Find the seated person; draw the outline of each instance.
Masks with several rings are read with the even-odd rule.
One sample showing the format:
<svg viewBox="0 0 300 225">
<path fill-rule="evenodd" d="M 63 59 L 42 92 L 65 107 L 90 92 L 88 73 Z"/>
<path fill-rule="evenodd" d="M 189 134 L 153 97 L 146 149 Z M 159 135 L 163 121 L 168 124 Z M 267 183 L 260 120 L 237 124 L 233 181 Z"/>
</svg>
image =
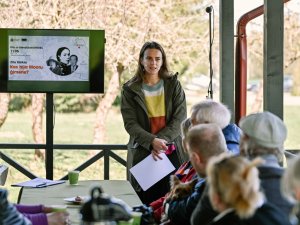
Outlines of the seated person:
<svg viewBox="0 0 300 225">
<path fill-rule="evenodd" d="M 32 206 L 26 205 L 14 205 L 8 202 L 7 197 L 7 191 L 3 189 L 0 189 L 0 224 L 11 225 L 63 225 L 68 224 L 68 212 L 52 212 L 52 208 L 48 207 L 45 207 L 41 205 Z"/>
<path fill-rule="evenodd" d="M 15 206 L 17 210 L 21 213 L 32 222 L 32 225 L 60 225 L 58 224 L 64 225 L 69 223 L 68 214 L 67 212 L 53 212 L 53 210 L 51 207 L 47 207 L 42 205 L 24 205 L 16 204 Z"/>
<path fill-rule="evenodd" d="M 192 194 L 188 195 L 187 197 L 176 199 L 172 199 L 166 204 L 165 209 L 167 215 L 171 223 L 181 225 L 185 224 L 190 224 L 190 219 L 191 215 L 201 196 L 204 190 L 205 186 L 205 181 L 206 173 L 205 169 L 208 161 L 211 157 L 228 151 L 227 148 L 224 136 L 219 126 L 212 123 L 206 124 L 200 124 L 192 127 L 189 131 L 186 140 L 187 149 L 189 156 L 190 160 L 198 175 L 200 177 L 194 189 Z"/>
<path fill-rule="evenodd" d="M 175 173 L 175 176 L 177 176 L 181 182 L 187 182 L 191 180 L 196 177 L 196 172 L 192 165 L 190 161 L 186 161 L 188 162 L 183 163 Z M 161 217 L 164 211 L 164 209 L 163 204 L 166 198 L 169 194 L 168 192 L 166 195 L 150 203 L 150 208 L 151 206 L 154 212 L 154 218 L 156 222 L 160 222 L 161 221 Z M 191 121 L 190 118 L 186 118 L 181 124 L 181 128 L 182 140 L 183 150 L 186 151 L 185 142 L 185 138 L 188 131 L 191 125 Z"/>
<path fill-rule="evenodd" d="M 227 106 L 219 102 L 209 99 L 210 100 L 205 100 L 198 103 L 192 106 L 191 113 L 191 118 L 192 126 L 199 124 L 206 123 L 215 123 L 221 128 L 225 138 L 228 150 L 234 154 L 239 154 L 239 146 L 241 130 L 238 126 L 230 122 L 231 118 L 231 114 Z"/>
<path fill-rule="evenodd" d="M 185 143 L 184 139 L 188 130 L 191 125 L 195 125 L 203 123 L 214 123 L 220 126 L 226 141 L 227 147 L 229 150 L 236 154 L 240 153 L 239 152 L 240 130 L 235 124 L 229 124 L 231 117 L 230 112 L 226 106 L 221 103 L 216 102 L 212 100 L 206 100 L 198 103 L 193 106 L 191 110 L 191 118 L 184 121 L 181 125 L 181 131 L 183 138 L 183 149 L 185 152 Z M 177 170 L 176 174 L 182 182 L 188 182 L 195 177 L 195 171 L 191 165 L 190 160 L 181 165 L 181 167 Z M 162 197 L 157 200 L 149 204 L 154 209 L 154 217 L 157 222 L 161 220 L 161 216 L 164 211 L 163 203 L 166 197 Z M 167 192 L 166 196 L 170 194 Z"/>
<path fill-rule="evenodd" d="M 209 198 L 213 207 L 219 214 L 208 224 L 213 225 L 231 225 L 235 224 L 242 225 L 288 225 L 290 224 L 287 216 L 279 209 L 271 204 L 265 202 L 264 195 L 260 189 L 258 171 L 255 166 L 263 161 L 258 158 L 250 162 L 242 156 L 232 156 L 229 154 L 222 154 L 211 159 L 208 164 L 207 169 L 207 181 L 209 189 Z M 205 224 L 198 220 L 198 224 Z"/>
<path fill-rule="evenodd" d="M 300 154 L 293 159 L 289 161 L 288 166 L 282 178 L 281 183 L 281 190 L 284 197 L 290 202 L 295 205 L 295 209 L 292 212 L 294 213 L 290 216 L 293 222 L 293 224 L 299 224 L 300 212 L 299 208 L 300 198 L 300 172 L 299 174 L 300 168 Z"/>
<path fill-rule="evenodd" d="M 210 100 L 204 100 L 194 105 L 191 110 L 191 121 L 193 126 L 199 124 L 207 124 L 211 123 L 215 124 L 222 129 L 222 133 L 225 138 L 227 149 L 234 154 L 239 154 L 240 129 L 234 124 L 230 124 L 231 114 L 227 107 L 221 103 Z M 172 223 L 179 224 L 189 224 L 191 215 L 201 196 L 203 190 L 202 180 L 199 180 L 199 183 L 195 187 L 194 192 L 188 197 L 180 199 L 180 198 L 173 201 L 168 210 L 168 215 Z M 199 190 L 199 184 L 202 188 Z M 197 146 L 200 148 L 202 146 Z M 180 212 L 185 212 L 184 214 Z"/>
<path fill-rule="evenodd" d="M 7 197 L 7 191 L 3 189 L 0 189 L 0 224 L 11 225 L 31 225 L 32 223 L 20 213 L 17 210 L 13 205 L 8 202 Z"/>
<path fill-rule="evenodd" d="M 268 112 L 263 112 L 249 115 L 241 119 L 239 124 L 243 133 L 240 146 L 241 155 L 245 156 L 250 159 L 257 157 L 260 157 L 264 159 L 264 163 L 258 166 L 259 176 L 261 182 L 260 184 L 268 201 L 283 211 L 285 215 L 291 214 L 292 204 L 285 200 L 281 194 L 280 187 L 280 180 L 285 170 L 280 165 L 280 161 L 282 160 L 283 150 L 283 145 L 286 138 L 287 131 L 283 121 L 273 114 Z M 191 222 L 194 225 L 200 224 L 199 221 L 204 224 L 210 222 L 218 213 L 214 210 L 213 210 L 209 200 L 207 190 L 206 190 L 197 205 L 192 215 Z"/>
</svg>

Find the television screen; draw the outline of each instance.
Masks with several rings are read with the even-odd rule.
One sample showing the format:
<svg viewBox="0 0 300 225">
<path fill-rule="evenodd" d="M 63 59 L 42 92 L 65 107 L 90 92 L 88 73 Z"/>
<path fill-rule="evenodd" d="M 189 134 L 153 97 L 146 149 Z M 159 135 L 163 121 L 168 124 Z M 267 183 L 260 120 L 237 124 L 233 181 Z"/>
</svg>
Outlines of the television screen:
<svg viewBox="0 0 300 225">
<path fill-rule="evenodd" d="M 35 29 L 0 29 L 0 92 L 45 92 L 62 93 L 66 92 L 73 93 L 104 93 L 104 52 L 105 36 L 103 30 L 57 30 Z"/>
</svg>

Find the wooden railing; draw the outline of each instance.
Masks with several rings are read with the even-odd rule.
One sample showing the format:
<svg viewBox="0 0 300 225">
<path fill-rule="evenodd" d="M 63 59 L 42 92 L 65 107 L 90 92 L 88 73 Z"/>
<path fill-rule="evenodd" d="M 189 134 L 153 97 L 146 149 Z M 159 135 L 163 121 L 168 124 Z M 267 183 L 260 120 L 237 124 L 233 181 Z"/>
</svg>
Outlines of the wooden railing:
<svg viewBox="0 0 300 225">
<path fill-rule="evenodd" d="M 82 171 L 103 157 L 104 159 L 104 179 L 109 181 L 110 173 L 109 175 L 110 167 L 110 157 L 114 159 L 119 163 L 125 167 L 126 167 L 126 160 L 125 160 L 113 152 L 112 150 L 127 150 L 126 145 L 96 145 L 92 144 L 88 145 L 89 144 L 84 145 L 58 144 L 53 145 L 53 149 L 49 158 L 49 152 L 47 152 L 46 144 L 10 144 L 0 143 L 0 149 L 17 149 L 21 150 L 28 149 L 46 149 L 45 168 L 46 166 L 46 179 L 53 179 L 53 161 L 54 159 L 53 150 L 64 150 L 68 151 L 77 150 L 99 150 L 101 151 L 80 165 L 79 165 L 73 169 L 77 170 Z M 37 177 L 36 175 L 14 160 L 6 154 L 0 151 L 0 158 L 7 163 L 29 178 L 33 179 Z M 67 174 L 59 179 L 63 180 L 67 180 Z"/>
</svg>

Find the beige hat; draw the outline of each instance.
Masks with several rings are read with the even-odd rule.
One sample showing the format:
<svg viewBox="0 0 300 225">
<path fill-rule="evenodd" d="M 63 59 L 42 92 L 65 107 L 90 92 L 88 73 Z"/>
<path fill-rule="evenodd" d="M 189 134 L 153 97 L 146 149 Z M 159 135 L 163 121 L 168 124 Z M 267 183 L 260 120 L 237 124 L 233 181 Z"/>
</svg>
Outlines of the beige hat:
<svg viewBox="0 0 300 225">
<path fill-rule="evenodd" d="M 266 111 L 266 112 L 251 114 L 245 117 L 240 120 L 239 125 L 243 132 L 256 141 L 257 144 L 263 147 L 272 148 L 282 148 L 287 136 L 287 129 L 285 125 L 281 119 L 275 115 L 271 113 Z"/>
</svg>

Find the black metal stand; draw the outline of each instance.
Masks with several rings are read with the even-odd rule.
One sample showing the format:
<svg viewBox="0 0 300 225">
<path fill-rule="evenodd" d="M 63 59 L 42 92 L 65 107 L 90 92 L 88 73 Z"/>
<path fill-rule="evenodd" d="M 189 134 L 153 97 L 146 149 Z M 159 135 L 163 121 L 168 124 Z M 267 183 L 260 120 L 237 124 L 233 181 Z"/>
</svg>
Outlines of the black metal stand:
<svg viewBox="0 0 300 225">
<path fill-rule="evenodd" d="M 45 159 L 46 175 L 46 179 L 50 179 L 53 180 L 53 93 L 46 93 L 46 150 Z"/>
<path fill-rule="evenodd" d="M 210 71 L 209 69 L 210 75 L 210 81 L 208 89 L 208 94 L 207 98 L 213 99 L 213 89 L 212 78 L 213 74 L 212 61 L 212 46 L 213 42 L 212 35 L 212 14 L 213 8 L 214 7 L 210 6 L 206 8 L 206 12 L 209 13 L 209 55 Z"/>
</svg>

